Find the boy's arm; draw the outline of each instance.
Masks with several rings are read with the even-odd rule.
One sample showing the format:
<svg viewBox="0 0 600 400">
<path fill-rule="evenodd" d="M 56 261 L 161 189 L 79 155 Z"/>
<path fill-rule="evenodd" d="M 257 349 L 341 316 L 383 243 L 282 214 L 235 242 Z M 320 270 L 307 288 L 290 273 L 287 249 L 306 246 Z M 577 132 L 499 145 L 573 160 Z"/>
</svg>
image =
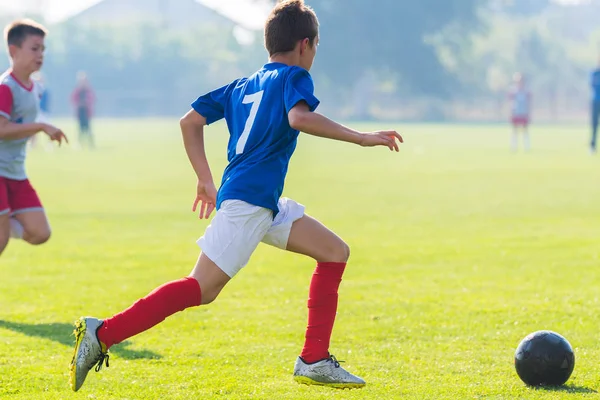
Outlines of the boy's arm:
<svg viewBox="0 0 600 400">
<path fill-rule="evenodd" d="M 27 138 L 36 134 L 41 131 L 45 131 L 45 124 L 40 123 L 36 123 L 18 124 L 10 122 L 6 117 L 0 115 L 0 139 L 7 140 L 11 140 L 22 139 Z"/>
<path fill-rule="evenodd" d="M 206 156 L 204 141 L 204 127 L 206 124 L 206 119 L 195 111 L 191 109 L 185 116 L 180 119 L 180 125 L 183 137 L 184 145 L 191 164 L 199 180 L 205 182 L 212 182 L 213 180 Z"/>
<path fill-rule="evenodd" d="M 47 124 L 37 123 L 32 123 L 20 124 L 14 123 L 9 120 L 13 104 L 13 97 L 11 89 L 7 85 L 0 84 L 0 140 L 15 140 L 28 138 L 42 131 L 49 135 L 52 139 L 61 142 L 62 138 L 67 139 L 59 129 Z"/>
<path fill-rule="evenodd" d="M 315 136 L 357 144 L 365 147 L 380 146 L 386 146 L 392 150 L 400 151 L 396 140 L 402 143 L 404 139 L 395 131 L 382 131 L 365 133 L 359 132 L 333 121 L 319 113 L 311 112 L 307 103 L 302 101 L 297 104 L 289 111 L 288 116 L 289 123 L 292 128 Z"/>
<path fill-rule="evenodd" d="M 216 205 L 216 199 L 217 191 L 213 179 L 205 152 L 204 137 L 204 126 L 206 126 L 206 119 L 192 108 L 185 116 L 180 119 L 180 125 L 186 152 L 198 179 L 197 196 L 193 206 L 195 212 L 199 202 L 201 206 L 199 218 L 208 218 Z"/>
<path fill-rule="evenodd" d="M 24 139 L 43 131 L 49 136 L 51 140 L 56 141 L 61 145 L 63 140 L 68 144 L 68 140 L 65 134 L 59 129 L 51 125 L 42 123 L 34 123 L 18 124 L 10 122 L 6 117 L 0 115 L 0 139 L 5 140 L 13 140 Z"/>
</svg>

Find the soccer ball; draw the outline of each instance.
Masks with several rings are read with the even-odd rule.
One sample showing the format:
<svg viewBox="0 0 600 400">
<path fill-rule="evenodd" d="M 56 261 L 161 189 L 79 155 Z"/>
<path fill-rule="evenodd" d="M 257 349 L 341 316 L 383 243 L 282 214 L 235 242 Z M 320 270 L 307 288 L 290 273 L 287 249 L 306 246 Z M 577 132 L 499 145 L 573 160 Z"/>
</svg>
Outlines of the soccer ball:
<svg viewBox="0 0 600 400">
<path fill-rule="evenodd" d="M 515 365 L 516 371 L 521 380 L 528 385 L 533 386 L 556 386 L 564 384 L 569 378 L 574 369 L 575 361 L 573 349 L 567 340 L 559 334 L 551 331 L 539 331 L 530 334 L 523 339 L 516 350 L 515 357 Z"/>
</svg>

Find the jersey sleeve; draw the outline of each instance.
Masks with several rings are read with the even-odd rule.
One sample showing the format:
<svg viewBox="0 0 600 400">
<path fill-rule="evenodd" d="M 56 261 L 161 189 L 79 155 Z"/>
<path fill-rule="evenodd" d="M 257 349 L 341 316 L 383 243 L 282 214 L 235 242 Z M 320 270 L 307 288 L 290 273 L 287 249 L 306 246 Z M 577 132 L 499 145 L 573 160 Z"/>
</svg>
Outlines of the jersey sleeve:
<svg viewBox="0 0 600 400">
<path fill-rule="evenodd" d="M 232 83 L 224 86 L 206 94 L 200 97 L 191 104 L 192 108 L 206 119 L 208 125 L 218 121 L 224 117 L 225 109 L 230 93 L 230 89 L 236 85 L 237 80 Z"/>
<path fill-rule="evenodd" d="M 297 104 L 302 101 L 304 101 L 308 104 L 310 111 L 315 111 L 315 110 L 321 102 L 314 96 L 314 84 L 309 72 L 302 68 L 294 67 L 291 71 L 286 81 L 284 88 L 284 100 L 286 112 L 289 112 Z"/>
<path fill-rule="evenodd" d="M 5 85 L 0 85 L 0 116 L 10 119 L 13 103 L 13 98 L 11 89 Z"/>
</svg>

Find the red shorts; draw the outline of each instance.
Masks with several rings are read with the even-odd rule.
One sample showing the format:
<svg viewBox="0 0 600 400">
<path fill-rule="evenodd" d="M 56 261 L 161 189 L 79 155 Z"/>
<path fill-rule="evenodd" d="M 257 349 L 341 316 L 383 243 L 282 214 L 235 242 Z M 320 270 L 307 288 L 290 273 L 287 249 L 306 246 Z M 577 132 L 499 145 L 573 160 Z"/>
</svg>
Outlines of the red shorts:
<svg viewBox="0 0 600 400">
<path fill-rule="evenodd" d="M 11 215 L 18 214 L 23 212 L 43 210 L 41 202 L 35 190 L 31 185 L 29 180 L 14 180 L 2 177 L 0 177 L 0 215 L 10 214 Z"/>
<path fill-rule="evenodd" d="M 514 126 L 528 126 L 529 124 L 529 117 L 527 116 L 513 116 L 511 121 Z"/>
</svg>

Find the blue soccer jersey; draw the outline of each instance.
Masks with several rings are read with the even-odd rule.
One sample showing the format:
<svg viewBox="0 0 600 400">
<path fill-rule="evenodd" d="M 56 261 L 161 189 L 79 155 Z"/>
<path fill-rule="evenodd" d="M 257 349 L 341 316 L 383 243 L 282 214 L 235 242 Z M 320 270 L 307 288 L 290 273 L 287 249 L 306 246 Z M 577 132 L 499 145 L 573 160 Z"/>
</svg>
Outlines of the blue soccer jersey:
<svg viewBox="0 0 600 400">
<path fill-rule="evenodd" d="M 193 109 L 205 118 L 208 125 L 225 117 L 230 135 L 228 146 L 228 161 L 217 196 L 217 210 L 224 200 L 241 200 L 251 204 L 273 210 L 275 216 L 278 212 L 278 201 L 283 191 L 285 178 L 290 159 L 295 149 L 299 132 L 289 126 L 288 112 L 297 104 L 303 100 L 313 112 L 320 102 L 314 95 L 314 85 L 309 72 L 302 68 L 278 63 L 268 63 L 264 67 L 248 78 L 240 79 L 198 98 L 192 105 Z"/>
</svg>

